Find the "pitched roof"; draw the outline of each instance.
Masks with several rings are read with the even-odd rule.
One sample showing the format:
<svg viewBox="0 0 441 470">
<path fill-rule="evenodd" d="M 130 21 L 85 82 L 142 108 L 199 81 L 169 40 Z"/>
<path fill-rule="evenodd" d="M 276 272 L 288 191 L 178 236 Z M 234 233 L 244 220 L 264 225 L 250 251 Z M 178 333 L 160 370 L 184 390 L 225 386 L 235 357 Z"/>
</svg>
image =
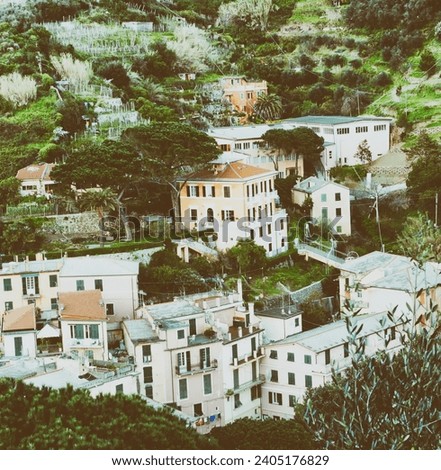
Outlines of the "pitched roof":
<svg viewBox="0 0 441 470">
<path fill-rule="evenodd" d="M 55 164 L 41 163 L 37 164 L 30 165 L 21 169 L 17 173 L 16 178 L 20 180 L 42 180 L 51 181 L 50 174 Z"/>
<path fill-rule="evenodd" d="M 100 290 L 94 290 L 90 291 L 83 291 L 59 293 L 59 303 L 61 320 L 65 320 L 69 319 L 74 320 L 105 320 L 106 318 L 104 303 L 102 300 L 102 295 Z"/>
<path fill-rule="evenodd" d="M 223 180 L 227 181 L 242 180 L 247 180 L 256 176 L 271 175 L 276 173 L 273 171 L 267 170 L 256 167 L 239 162 L 231 162 L 219 167 L 216 166 L 208 169 L 208 168 L 191 174 L 186 177 L 186 181 L 214 181 Z M 177 181 L 183 181 L 182 178 Z"/>
<path fill-rule="evenodd" d="M 151 326 L 149 322 L 145 319 L 135 319 L 133 320 L 124 320 L 123 323 L 124 327 L 125 327 L 129 337 L 134 344 L 145 342 L 159 341 L 159 338 Z"/>
<path fill-rule="evenodd" d="M 395 267 L 397 268 L 399 263 L 402 266 L 408 266 L 410 259 L 403 256 L 393 254 L 385 252 L 374 251 L 358 258 L 347 261 L 343 264 L 341 270 L 345 272 L 360 273 L 367 273 L 375 269 L 383 267 L 393 262 L 397 263 Z"/>
<path fill-rule="evenodd" d="M 60 271 L 60 277 L 79 276 L 95 276 L 118 275 L 137 275 L 139 271 L 139 262 L 133 261 L 121 260 L 109 257 L 93 256 L 66 258 Z"/>
<path fill-rule="evenodd" d="M 18 331 L 27 330 L 35 330 L 36 328 L 35 308 L 34 304 L 30 304 L 23 307 L 17 308 L 9 311 L 5 314 L 3 322 L 3 331 L 6 332 Z"/>
<path fill-rule="evenodd" d="M 42 272 L 58 271 L 62 266 L 64 261 L 64 257 L 59 259 L 36 261 L 29 261 L 15 262 L 3 263 L 2 267 L 0 271 L 0 275 L 5 275 L 9 274 L 29 272 L 33 273 Z"/>
<path fill-rule="evenodd" d="M 301 181 L 294 186 L 293 189 L 299 191 L 307 193 L 313 193 L 318 190 L 328 185 L 332 185 L 349 191 L 349 188 L 337 183 L 317 178 L 318 177 L 311 176 Z"/>
<path fill-rule="evenodd" d="M 282 340 L 270 344 L 273 345 L 298 344 L 317 353 L 336 346 L 341 345 L 347 342 L 349 335 L 345 320 L 338 320 L 338 321 L 328 324 L 300 333 L 292 335 Z M 372 314 L 360 315 L 352 317 L 352 326 L 363 326 L 358 337 L 364 337 L 382 331 L 386 328 L 397 325 L 388 316 L 387 312 L 381 312 Z M 404 319 L 397 322 L 402 323 Z"/>
</svg>

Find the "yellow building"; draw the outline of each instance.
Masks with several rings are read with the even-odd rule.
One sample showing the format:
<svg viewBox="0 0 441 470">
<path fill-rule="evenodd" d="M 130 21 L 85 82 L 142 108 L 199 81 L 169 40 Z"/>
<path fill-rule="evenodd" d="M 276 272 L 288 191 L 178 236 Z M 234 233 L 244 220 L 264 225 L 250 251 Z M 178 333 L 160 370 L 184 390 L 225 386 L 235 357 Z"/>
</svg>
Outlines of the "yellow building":
<svg viewBox="0 0 441 470">
<path fill-rule="evenodd" d="M 288 250 L 287 235 L 287 215 L 285 210 L 278 207 L 279 198 L 274 185 L 277 172 L 254 167 L 240 162 L 222 162 L 218 160 L 211 167 L 186 176 L 177 181 L 180 185 L 180 222 L 183 229 L 194 232 L 214 232 L 214 237 L 217 249 L 221 251 L 232 247 L 240 240 L 254 240 L 257 245 L 263 246 L 270 257 Z"/>
</svg>

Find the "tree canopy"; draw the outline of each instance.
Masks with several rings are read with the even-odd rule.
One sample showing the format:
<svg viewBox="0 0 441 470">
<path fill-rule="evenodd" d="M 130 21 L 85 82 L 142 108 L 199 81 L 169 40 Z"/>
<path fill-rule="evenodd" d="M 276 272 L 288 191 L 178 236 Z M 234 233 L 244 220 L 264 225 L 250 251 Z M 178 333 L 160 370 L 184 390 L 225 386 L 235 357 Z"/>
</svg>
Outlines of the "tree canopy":
<svg viewBox="0 0 441 470">
<path fill-rule="evenodd" d="M 140 396 L 116 395 L 101 395 L 94 399 L 86 390 L 75 390 L 71 387 L 60 389 L 37 388 L 12 379 L 0 379 L 0 450 L 46 450 L 50 449 L 63 450 L 88 450 L 121 449 L 125 450 L 146 449 L 205 449 L 214 447 L 210 441 L 187 427 L 185 423 L 166 410 L 155 410 L 147 405 Z"/>
</svg>

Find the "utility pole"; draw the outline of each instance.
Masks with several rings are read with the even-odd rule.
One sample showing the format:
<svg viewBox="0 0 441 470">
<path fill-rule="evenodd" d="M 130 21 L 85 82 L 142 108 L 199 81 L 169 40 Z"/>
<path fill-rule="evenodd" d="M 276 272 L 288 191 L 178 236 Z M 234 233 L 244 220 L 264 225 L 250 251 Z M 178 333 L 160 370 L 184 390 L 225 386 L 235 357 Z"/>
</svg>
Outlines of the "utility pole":
<svg viewBox="0 0 441 470">
<path fill-rule="evenodd" d="M 438 225 L 438 204 L 439 194 L 438 191 L 435 195 L 435 227 L 439 226 Z"/>
<path fill-rule="evenodd" d="M 383 252 L 385 251 L 383 242 L 382 235 L 380 220 L 379 211 L 379 204 L 378 187 L 375 194 L 375 202 L 376 216 L 376 220 L 378 228 L 379 238 L 380 239 L 381 251 Z"/>
</svg>

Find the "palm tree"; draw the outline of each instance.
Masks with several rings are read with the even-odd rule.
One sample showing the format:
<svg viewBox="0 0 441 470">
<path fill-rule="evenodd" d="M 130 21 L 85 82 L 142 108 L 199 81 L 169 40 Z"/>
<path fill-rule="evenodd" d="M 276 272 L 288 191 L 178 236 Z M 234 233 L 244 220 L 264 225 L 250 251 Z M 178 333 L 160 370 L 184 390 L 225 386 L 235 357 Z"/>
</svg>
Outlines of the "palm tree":
<svg viewBox="0 0 441 470">
<path fill-rule="evenodd" d="M 100 243 L 103 244 L 104 237 L 103 233 L 104 229 L 103 223 L 104 213 L 108 211 L 114 210 L 119 206 L 119 202 L 117 198 L 117 194 L 113 192 L 110 188 L 102 188 L 104 189 L 88 190 L 82 194 L 79 200 L 79 206 L 81 210 L 91 210 L 97 212 L 99 219 L 99 225 L 101 233 L 100 239 Z"/>
<path fill-rule="evenodd" d="M 283 109 L 282 104 L 280 99 L 277 95 L 273 94 L 263 94 L 258 97 L 254 106 L 254 112 L 256 116 L 266 121 L 272 121 L 279 118 L 281 114 Z"/>
</svg>

